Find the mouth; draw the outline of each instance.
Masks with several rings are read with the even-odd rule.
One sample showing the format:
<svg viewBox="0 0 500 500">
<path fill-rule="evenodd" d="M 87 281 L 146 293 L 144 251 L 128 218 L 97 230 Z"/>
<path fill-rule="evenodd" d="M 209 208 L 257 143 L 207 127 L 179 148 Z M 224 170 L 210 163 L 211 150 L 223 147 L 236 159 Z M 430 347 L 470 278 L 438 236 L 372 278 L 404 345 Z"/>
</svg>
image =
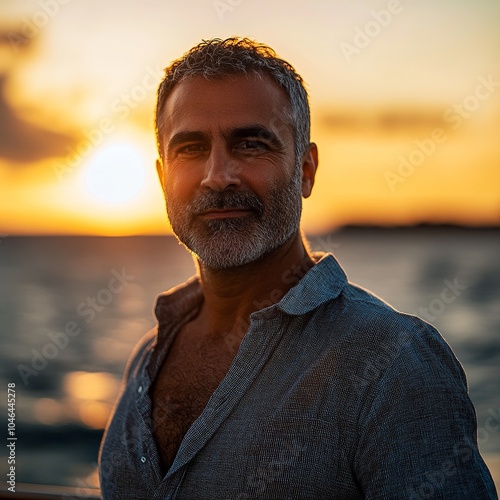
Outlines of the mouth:
<svg viewBox="0 0 500 500">
<path fill-rule="evenodd" d="M 229 207 L 222 209 L 217 209 L 215 208 L 204 211 L 198 214 L 200 216 L 206 219 L 216 219 L 231 218 L 244 217 L 253 214 L 253 210 L 245 208 L 234 208 Z"/>
</svg>

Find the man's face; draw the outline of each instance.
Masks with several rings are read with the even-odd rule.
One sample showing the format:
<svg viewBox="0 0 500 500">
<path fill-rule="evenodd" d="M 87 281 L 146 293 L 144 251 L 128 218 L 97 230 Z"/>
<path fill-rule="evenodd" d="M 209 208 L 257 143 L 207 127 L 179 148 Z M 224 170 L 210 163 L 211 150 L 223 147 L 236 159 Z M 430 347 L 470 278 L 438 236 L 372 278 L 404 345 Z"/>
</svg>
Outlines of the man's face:
<svg viewBox="0 0 500 500">
<path fill-rule="evenodd" d="M 162 115 L 163 169 L 160 173 L 164 187 L 168 215 L 174 232 L 180 241 L 208 267 L 222 269 L 241 266 L 254 261 L 288 241 L 298 230 L 301 212 L 301 191 L 302 170 L 298 168 L 295 156 L 293 132 L 285 116 L 289 104 L 283 91 L 267 77 L 238 75 L 221 79 L 207 80 L 202 77 L 195 77 L 177 84 L 166 103 Z"/>
</svg>

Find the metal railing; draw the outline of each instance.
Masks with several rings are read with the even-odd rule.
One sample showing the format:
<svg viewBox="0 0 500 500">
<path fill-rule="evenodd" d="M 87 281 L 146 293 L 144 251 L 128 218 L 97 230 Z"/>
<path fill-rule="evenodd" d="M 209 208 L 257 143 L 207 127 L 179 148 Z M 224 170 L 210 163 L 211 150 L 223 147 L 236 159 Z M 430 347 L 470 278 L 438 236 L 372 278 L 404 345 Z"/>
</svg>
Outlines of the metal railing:
<svg viewBox="0 0 500 500">
<path fill-rule="evenodd" d="M 101 497 L 99 489 L 66 487 L 61 486 L 43 485 L 21 483 L 17 483 L 15 487 L 15 492 L 8 490 L 5 481 L 0 492 L 0 499 L 31 500 L 99 500 Z"/>
</svg>

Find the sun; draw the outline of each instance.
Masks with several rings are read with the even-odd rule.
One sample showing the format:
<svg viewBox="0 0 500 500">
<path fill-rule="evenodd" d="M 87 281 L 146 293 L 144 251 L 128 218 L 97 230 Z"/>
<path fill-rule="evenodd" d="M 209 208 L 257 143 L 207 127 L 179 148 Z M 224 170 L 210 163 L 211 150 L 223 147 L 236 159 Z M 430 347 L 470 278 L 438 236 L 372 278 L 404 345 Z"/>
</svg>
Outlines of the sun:
<svg viewBox="0 0 500 500">
<path fill-rule="evenodd" d="M 138 149 L 128 143 L 121 142 L 107 145 L 95 153 L 86 166 L 83 174 L 85 187 L 90 195 L 97 200 L 112 204 L 126 204 L 138 198 L 144 186 L 146 178 L 145 163 L 143 158 Z"/>
</svg>

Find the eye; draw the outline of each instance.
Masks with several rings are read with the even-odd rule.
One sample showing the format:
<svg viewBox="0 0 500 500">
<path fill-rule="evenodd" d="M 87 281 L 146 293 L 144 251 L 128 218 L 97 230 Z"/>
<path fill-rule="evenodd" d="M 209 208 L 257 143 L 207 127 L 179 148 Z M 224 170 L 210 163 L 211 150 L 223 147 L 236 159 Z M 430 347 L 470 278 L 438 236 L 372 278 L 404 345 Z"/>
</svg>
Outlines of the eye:
<svg viewBox="0 0 500 500">
<path fill-rule="evenodd" d="M 179 147 L 176 151 L 177 155 L 184 155 L 188 156 L 200 154 L 206 150 L 206 148 L 203 144 L 195 143 L 193 144 L 188 144 L 184 146 Z"/>
<path fill-rule="evenodd" d="M 235 149 L 244 153 L 249 152 L 247 153 L 261 152 L 265 151 L 269 149 L 267 145 L 263 142 L 259 140 L 253 140 L 249 139 L 238 142 L 235 146 Z"/>
</svg>

